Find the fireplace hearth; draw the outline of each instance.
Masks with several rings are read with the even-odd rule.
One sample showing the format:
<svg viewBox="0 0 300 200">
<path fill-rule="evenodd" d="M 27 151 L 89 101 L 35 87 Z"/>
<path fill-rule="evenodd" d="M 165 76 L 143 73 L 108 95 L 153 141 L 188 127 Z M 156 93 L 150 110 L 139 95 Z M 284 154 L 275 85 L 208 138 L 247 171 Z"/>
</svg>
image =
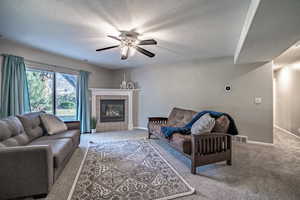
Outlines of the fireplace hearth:
<svg viewBox="0 0 300 200">
<path fill-rule="evenodd" d="M 100 102 L 100 122 L 124 122 L 125 120 L 125 100 L 123 99 L 101 99 Z"/>
</svg>

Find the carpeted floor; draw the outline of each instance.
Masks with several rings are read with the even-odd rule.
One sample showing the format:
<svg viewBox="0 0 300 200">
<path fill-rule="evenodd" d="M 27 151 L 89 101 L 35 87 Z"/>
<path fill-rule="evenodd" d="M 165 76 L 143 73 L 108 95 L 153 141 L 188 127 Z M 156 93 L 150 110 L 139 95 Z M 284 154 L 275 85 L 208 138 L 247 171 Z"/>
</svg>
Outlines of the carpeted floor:
<svg viewBox="0 0 300 200">
<path fill-rule="evenodd" d="M 221 163 L 199 167 L 197 171 L 197 175 L 190 174 L 190 161 L 163 142 L 155 139 L 151 140 L 153 144 L 170 164 L 181 174 L 190 185 L 196 189 L 196 194 L 179 199 L 190 200 L 194 199 L 225 200 L 268 199 L 277 200 L 300 200 L 300 139 L 275 130 L 274 137 L 275 141 L 274 145 L 240 144 L 234 144 L 233 159 L 233 166 L 226 166 L 225 163 Z M 112 141 L 134 139 L 146 139 L 146 132 L 141 130 L 127 131 L 99 133 L 91 135 L 83 135 L 81 144 L 74 154 L 48 196 L 46 200 L 66 200 L 81 162 L 89 140 L 96 141 Z"/>
</svg>

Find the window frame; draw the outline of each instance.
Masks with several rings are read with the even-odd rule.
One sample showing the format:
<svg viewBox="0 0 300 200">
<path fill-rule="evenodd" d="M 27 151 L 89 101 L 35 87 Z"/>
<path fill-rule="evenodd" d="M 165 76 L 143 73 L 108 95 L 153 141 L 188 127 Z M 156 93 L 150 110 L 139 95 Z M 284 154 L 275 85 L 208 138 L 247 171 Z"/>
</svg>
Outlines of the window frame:
<svg viewBox="0 0 300 200">
<path fill-rule="evenodd" d="M 57 84 L 56 81 L 57 81 L 56 77 L 56 73 L 65 74 L 76 76 L 76 84 L 78 84 L 78 74 L 76 73 L 72 73 L 56 71 L 51 70 L 47 69 L 38 68 L 31 66 L 26 65 L 26 71 L 38 71 L 52 73 L 53 76 L 52 77 L 53 81 L 52 79 L 52 114 L 60 118 L 60 116 L 55 115 L 58 113 L 56 112 L 57 108 L 56 109 L 57 101 L 56 103 L 57 92 L 56 88 Z M 77 100 L 78 98 L 77 89 L 75 89 L 76 97 L 76 106 L 75 104 L 76 114 L 77 112 Z M 76 116 L 75 114 L 75 119 L 71 120 L 66 120 L 62 118 L 61 120 L 66 121 L 72 121 L 76 120 Z"/>
</svg>

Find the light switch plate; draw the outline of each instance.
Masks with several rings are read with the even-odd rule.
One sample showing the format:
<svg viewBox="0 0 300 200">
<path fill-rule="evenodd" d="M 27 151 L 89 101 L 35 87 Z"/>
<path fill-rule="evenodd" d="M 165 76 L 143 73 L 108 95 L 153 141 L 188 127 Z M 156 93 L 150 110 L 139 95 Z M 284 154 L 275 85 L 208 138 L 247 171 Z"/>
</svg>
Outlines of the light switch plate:
<svg viewBox="0 0 300 200">
<path fill-rule="evenodd" d="M 255 104 L 261 104 L 262 102 L 262 98 L 260 97 L 255 97 Z"/>
</svg>

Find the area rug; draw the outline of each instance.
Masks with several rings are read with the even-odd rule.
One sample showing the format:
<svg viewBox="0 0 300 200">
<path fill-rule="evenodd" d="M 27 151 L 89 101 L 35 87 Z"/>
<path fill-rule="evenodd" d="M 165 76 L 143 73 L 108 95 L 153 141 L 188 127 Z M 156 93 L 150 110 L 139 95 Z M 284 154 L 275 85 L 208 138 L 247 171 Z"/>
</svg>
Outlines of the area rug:
<svg viewBox="0 0 300 200">
<path fill-rule="evenodd" d="M 194 193 L 194 189 L 188 184 L 148 141 L 144 140 L 132 140 L 128 141 L 110 142 L 95 144 L 91 144 L 84 158 L 69 195 L 68 200 L 99 200 L 103 199 L 108 200 L 127 200 L 131 199 L 136 200 L 146 200 L 150 199 L 165 200 L 189 195 Z"/>
</svg>

